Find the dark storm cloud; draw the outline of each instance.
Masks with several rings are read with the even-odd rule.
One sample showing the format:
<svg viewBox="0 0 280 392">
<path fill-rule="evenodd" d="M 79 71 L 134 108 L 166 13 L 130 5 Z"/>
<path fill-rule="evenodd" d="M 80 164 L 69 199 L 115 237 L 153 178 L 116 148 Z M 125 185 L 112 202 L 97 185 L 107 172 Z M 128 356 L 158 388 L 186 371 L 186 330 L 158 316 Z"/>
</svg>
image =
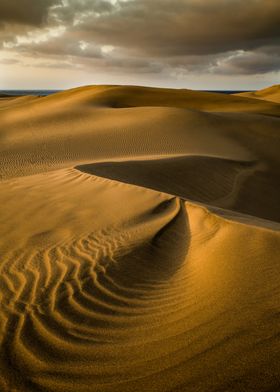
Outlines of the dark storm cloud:
<svg viewBox="0 0 280 392">
<path fill-rule="evenodd" d="M 123 72 L 152 73 L 168 72 L 172 74 L 181 73 L 261 74 L 280 70 L 280 0 L 115 0 L 0 0 L 0 23 L 11 23 L 10 28 L 2 32 L 2 40 L 6 42 L 5 47 L 25 55 L 33 55 L 52 58 L 71 61 L 80 66 L 91 67 L 103 67 L 108 70 L 117 69 Z M 44 41 L 30 41 L 23 43 L 16 41 L 21 27 L 26 35 L 26 25 L 43 26 L 49 27 L 65 26 L 65 31 L 59 37 L 51 37 Z M 103 45 L 113 47 L 113 50 L 106 51 Z"/>
<path fill-rule="evenodd" d="M 42 24 L 47 22 L 47 17 L 49 12 L 49 8 L 54 5 L 60 3 L 60 0 L 0 0 L 0 24 L 18 24 L 34 26 L 41 26 Z"/>
<path fill-rule="evenodd" d="M 97 17 L 89 17 L 79 28 L 90 38 L 103 44 L 109 44 L 129 48 L 136 51 L 141 51 L 152 56 L 170 56 L 192 54 L 210 54 L 241 49 L 253 49 L 263 45 L 279 43 L 280 37 L 280 0 L 210 0 L 206 1 L 198 0 L 135 0 L 126 2 L 120 2 L 114 11 Z"/>
</svg>

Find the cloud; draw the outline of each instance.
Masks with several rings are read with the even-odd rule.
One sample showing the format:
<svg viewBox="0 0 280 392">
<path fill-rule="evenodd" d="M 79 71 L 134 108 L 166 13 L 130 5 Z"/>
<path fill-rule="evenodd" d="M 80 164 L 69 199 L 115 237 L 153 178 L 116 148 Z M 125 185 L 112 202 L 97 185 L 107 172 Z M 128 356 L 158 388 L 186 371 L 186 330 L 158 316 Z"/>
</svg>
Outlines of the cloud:
<svg viewBox="0 0 280 392">
<path fill-rule="evenodd" d="M 42 42 L 25 42 L 25 44 L 18 44 L 18 50 L 22 53 L 26 55 L 30 54 L 38 56 L 50 57 L 54 56 L 62 58 L 62 59 L 66 56 L 72 57 L 71 56 L 95 58 L 99 58 L 103 56 L 102 52 L 101 47 L 98 46 L 79 39 L 68 32 L 60 34 L 62 35 L 57 37 L 52 37 L 49 39 Z"/>
<path fill-rule="evenodd" d="M 93 40 L 102 44 L 109 44 L 129 49 L 136 52 L 141 52 L 151 56 L 171 56 L 211 54 L 243 49 L 249 50 L 268 44 L 279 43 L 280 35 L 280 0 L 210 0 L 206 1 L 198 0 L 134 0 L 125 2 L 121 1 L 109 13 L 105 13 L 97 17 L 89 14 L 77 28 Z"/>
<path fill-rule="evenodd" d="M 34 26 L 40 26 L 47 22 L 47 19 L 50 7 L 61 2 L 59 0 L 9 0 L 1 0 L 0 5 L 0 24 L 18 24 Z"/>
<path fill-rule="evenodd" d="M 6 58 L 8 59 L 3 58 L 5 59 L 0 59 L 0 64 L 7 65 L 18 64 L 19 62 L 19 60 L 12 58 Z"/>
<path fill-rule="evenodd" d="M 0 23 L 7 27 L 0 33 L 5 49 L 20 56 L 41 58 L 44 65 L 50 67 L 69 64 L 99 71 L 142 74 L 169 74 L 173 79 L 187 74 L 255 75 L 280 71 L 280 4 L 279 0 L 112 0 L 15 0 L 2 0 L 0 4 Z"/>
<path fill-rule="evenodd" d="M 251 51 L 245 52 L 241 51 L 237 53 L 233 56 L 226 58 L 220 62 L 217 71 L 226 74 L 248 74 L 246 75 L 255 74 L 264 74 L 270 72 L 277 72 L 280 68 L 280 52 L 276 50 L 271 54 L 261 50 L 254 51 L 256 52 Z"/>
</svg>

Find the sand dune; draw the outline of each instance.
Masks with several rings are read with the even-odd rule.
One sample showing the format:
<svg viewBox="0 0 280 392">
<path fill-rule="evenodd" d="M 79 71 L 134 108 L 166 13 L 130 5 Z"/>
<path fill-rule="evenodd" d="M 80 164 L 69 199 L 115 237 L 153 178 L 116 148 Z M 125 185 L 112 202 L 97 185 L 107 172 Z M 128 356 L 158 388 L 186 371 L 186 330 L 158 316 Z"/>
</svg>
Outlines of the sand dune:
<svg viewBox="0 0 280 392">
<path fill-rule="evenodd" d="M 278 180 L 279 174 L 277 167 L 267 175 L 267 168 L 256 161 L 238 161 L 206 156 L 187 156 L 183 157 L 165 159 L 101 163 L 82 165 L 77 167 L 80 171 L 92 174 L 165 192 L 173 194 L 182 198 L 209 204 L 216 207 L 225 208 L 267 219 L 271 219 L 280 222 L 280 208 L 279 203 L 280 185 Z M 257 191 L 260 189 L 265 190 L 266 195 Z"/>
<path fill-rule="evenodd" d="M 279 103 L 280 103 L 280 85 L 275 85 L 258 91 L 235 94 L 235 96 L 243 97 L 248 98 L 253 98 L 268 101 Z"/>
<path fill-rule="evenodd" d="M 150 89 L 137 87 L 96 86 L 76 89 L 41 98 L 32 97 L 5 99 L 0 102 L 0 144 L 1 148 L 0 221 L 0 390 L 18 392 L 173 391 L 270 391 L 279 389 L 280 355 L 279 325 L 280 279 L 280 233 L 279 187 L 280 105 L 259 100 L 185 90 Z"/>
</svg>

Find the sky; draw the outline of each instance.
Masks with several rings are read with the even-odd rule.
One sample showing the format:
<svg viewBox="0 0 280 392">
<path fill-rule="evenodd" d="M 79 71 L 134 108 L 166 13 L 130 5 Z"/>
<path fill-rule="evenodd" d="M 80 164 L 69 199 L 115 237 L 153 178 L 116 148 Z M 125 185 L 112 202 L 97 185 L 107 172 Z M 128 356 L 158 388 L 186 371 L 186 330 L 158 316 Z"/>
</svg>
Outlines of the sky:
<svg viewBox="0 0 280 392">
<path fill-rule="evenodd" d="M 91 84 L 121 84 L 214 90 L 236 90 L 257 89 L 280 83 L 280 0 L 0 0 L 0 89 L 62 89 Z"/>
</svg>

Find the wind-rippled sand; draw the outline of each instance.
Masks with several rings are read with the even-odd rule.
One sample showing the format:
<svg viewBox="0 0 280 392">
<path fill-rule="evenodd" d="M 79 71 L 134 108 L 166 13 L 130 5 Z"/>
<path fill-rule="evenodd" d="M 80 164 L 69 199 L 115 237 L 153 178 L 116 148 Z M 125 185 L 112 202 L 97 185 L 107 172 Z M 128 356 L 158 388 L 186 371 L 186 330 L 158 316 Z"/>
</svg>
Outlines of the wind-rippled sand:
<svg viewBox="0 0 280 392">
<path fill-rule="evenodd" d="M 90 86 L 43 97 L 0 98 L 0 335 L 0 391 L 28 392 L 183 391 L 275 391 L 280 389 L 280 186 L 279 181 L 280 121 L 279 86 L 274 86 L 271 94 L 260 92 L 257 97 L 231 96 L 193 91 L 111 86 Z"/>
</svg>

